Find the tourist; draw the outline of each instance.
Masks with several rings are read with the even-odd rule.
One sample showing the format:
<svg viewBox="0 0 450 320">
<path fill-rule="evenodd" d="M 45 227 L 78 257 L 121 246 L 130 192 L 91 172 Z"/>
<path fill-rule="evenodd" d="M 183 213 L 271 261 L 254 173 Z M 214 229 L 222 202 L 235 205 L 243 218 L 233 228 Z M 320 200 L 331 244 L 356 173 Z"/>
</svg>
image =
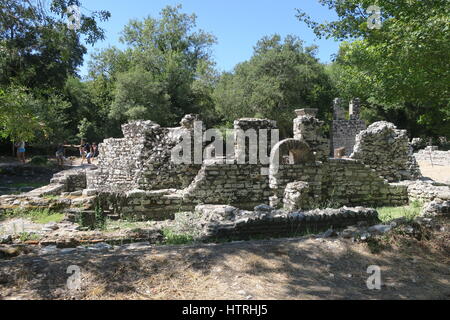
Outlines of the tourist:
<svg viewBox="0 0 450 320">
<path fill-rule="evenodd" d="M 64 165 L 65 155 L 65 151 L 64 144 L 59 144 L 57 148 L 56 154 L 57 162 L 59 166 L 63 166 Z"/>
<path fill-rule="evenodd" d="M 87 162 L 88 164 L 92 164 L 91 159 L 93 159 L 94 155 L 93 145 L 95 144 L 92 144 L 92 146 L 87 143 L 85 146 L 86 146 L 86 150 L 87 154 L 86 156 Z"/>
<path fill-rule="evenodd" d="M 83 164 L 85 159 L 84 146 L 85 143 L 84 140 L 81 140 L 79 148 L 80 156 L 82 159 L 81 164 Z"/>
<path fill-rule="evenodd" d="M 85 142 L 85 140 L 81 140 L 80 149 L 80 154 L 82 158 L 81 164 L 83 164 L 85 159 L 87 159 L 87 162 L 90 163 L 90 160 L 86 158 L 88 157 L 87 156 L 90 152 L 91 148 L 90 144 Z"/>
<path fill-rule="evenodd" d="M 17 148 L 17 156 L 20 163 L 21 161 L 24 165 L 26 163 L 25 156 L 26 148 L 25 150 L 26 143 L 23 141 L 15 144 L 15 145 Z"/>
<path fill-rule="evenodd" d="M 99 155 L 98 146 L 96 142 L 95 141 L 92 145 L 92 160 L 96 159 L 98 156 Z"/>
</svg>

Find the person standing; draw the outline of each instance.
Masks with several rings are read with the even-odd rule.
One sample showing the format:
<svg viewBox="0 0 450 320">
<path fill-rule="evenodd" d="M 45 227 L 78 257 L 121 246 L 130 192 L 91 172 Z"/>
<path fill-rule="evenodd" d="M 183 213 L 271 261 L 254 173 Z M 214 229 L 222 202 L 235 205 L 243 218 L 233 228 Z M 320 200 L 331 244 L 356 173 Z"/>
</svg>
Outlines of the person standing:
<svg viewBox="0 0 450 320">
<path fill-rule="evenodd" d="M 93 161 L 99 156 L 99 152 L 97 143 L 95 141 L 92 145 L 91 150 L 92 155 L 91 153 L 92 162 Z"/>
<path fill-rule="evenodd" d="M 91 164 L 92 152 L 92 148 L 90 144 L 89 143 L 85 143 L 84 148 L 85 153 L 87 162 L 89 164 Z"/>
<path fill-rule="evenodd" d="M 26 162 L 25 157 L 26 147 L 26 143 L 23 141 L 21 142 L 16 143 L 17 151 L 17 155 L 19 162 L 23 163 L 24 165 Z"/>
<path fill-rule="evenodd" d="M 86 157 L 90 149 L 90 145 L 89 144 L 84 141 L 86 140 L 81 140 L 80 147 L 79 146 L 80 155 L 82 159 L 81 164 L 82 165 L 86 159 Z"/>
<path fill-rule="evenodd" d="M 59 144 L 57 150 L 56 155 L 57 161 L 59 166 L 63 166 L 64 165 L 65 155 L 65 149 L 64 144 Z"/>
</svg>

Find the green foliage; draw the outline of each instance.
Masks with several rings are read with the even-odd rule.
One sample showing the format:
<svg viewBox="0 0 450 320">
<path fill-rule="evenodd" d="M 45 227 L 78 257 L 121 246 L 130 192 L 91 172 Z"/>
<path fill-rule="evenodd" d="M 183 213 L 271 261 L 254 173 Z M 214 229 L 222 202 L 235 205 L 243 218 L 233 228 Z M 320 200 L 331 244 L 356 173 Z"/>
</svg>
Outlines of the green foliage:
<svg viewBox="0 0 450 320">
<path fill-rule="evenodd" d="M 101 206 L 97 205 L 95 208 L 95 224 L 94 229 L 98 229 L 103 230 L 106 228 L 106 214 L 105 216 L 103 209 L 102 210 Z"/>
<path fill-rule="evenodd" d="M 34 222 L 40 224 L 45 224 L 49 223 L 54 222 L 58 223 L 64 220 L 65 215 L 61 213 L 53 212 L 48 209 L 16 209 L 11 211 L 6 212 L 6 217 L 11 218 L 24 218 L 29 219 Z"/>
<path fill-rule="evenodd" d="M 207 118 L 214 118 L 208 110 L 213 110 L 210 94 L 215 76 L 214 65 L 210 59 L 210 48 L 216 41 L 213 36 L 201 30 L 196 30 L 196 16 L 180 13 L 181 6 L 172 7 L 168 6 L 161 11 L 159 18 L 147 17 L 143 21 L 133 20 L 124 28 L 121 40 L 128 47 L 124 51 L 114 48 L 107 49 L 93 57 L 93 61 L 90 65 L 90 74 L 95 84 L 113 89 L 113 95 L 103 96 L 112 102 L 109 114 L 110 118 L 122 122 L 134 119 L 148 119 L 153 120 L 164 126 L 171 126 L 177 124 L 185 113 L 200 113 L 205 114 Z"/>
<path fill-rule="evenodd" d="M 13 141 L 30 141 L 34 139 L 36 132 L 37 131 L 46 129 L 39 120 L 35 113 L 38 102 L 31 94 L 27 93 L 25 88 L 17 87 L 12 87 L 5 90 L 0 90 L 0 136 L 4 138 L 9 138 Z"/>
<path fill-rule="evenodd" d="M 34 233 L 26 232 L 21 232 L 23 233 L 19 233 L 19 238 L 21 242 L 32 241 L 37 241 L 41 239 L 43 237 L 39 235 Z"/>
<path fill-rule="evenodd" d="M 399 1 L 379 0 L 319 0 L 322 4 L 336 10 L 338 20 L 319 25 L 303 12 L 299 11 L 299 19 L 310 25 L 318 36 L 332 37 L 339 40 L 348 40 L 353 42 L 343 42 L 335 64 L 330 71 L 341 96 L 349 99 L 357 96 L 362 98 L 365 108 L 363 115 L 368 121 L 381 120 L 389 120 L 406 129 L 416 136 L 422 135 L 450 137 L 450 70 L 447 65 L 450 60 L 450 7 L 447 0 L 403 0 Z M 382 13 L 382 29 L 368 29 L 367 22 L 370 14 L 365 11 L 371 5 L 379 5 Z"/>
<path fill-rule="evenodd" d="M 189 244 L 193 243 L 194 239 L 191 235 L 185 234 L 178 234 L 173 232 L 173 230 L 166 228 L 167 229 L 163 229 L 163 234 L 165 238 L 165 242 L 164 243 L 168 245 L 178 245 Z"/>
<path fill-rule="evenodd" d="M 68 29 L 66 10 L 69 5 L 76 5 L 81 7 L 81 1 L 75 0 L 54 0 L 47 2 L 40 0 L 3 0 L 0 5 L 0 51 L 5 53 L 0 60 L 0 67 L 3 71 L 0 75 L 0 85 L 7 86 L 13 83 L 20 84 L 29 88 L 62 88 L 68 75 L 75 75 L 77 67 L 82 64 L 83 56 L 87 50 L 81 43 L 81 36 L 88 44 L 94 44 L 97 40 L 104 39 L 104 31 L 96 24 L 98 20 L 105 21 L 111 16 L 108 11 L 92 12 L 88 15 L 83 14 L 81 18 L 81 28 L 75 32 Z"/>
<path fill-rule="evenodd" d="M 422 211 L 423 207 L 423 203 L 415 201 L 408 206 L 404 207 L 388 207 L 378 208 L 377 210 L 379 214 L 379 219 L 385 223 L 398 218 L 404 217 L 410 221 L 414 220 Z"/>
<path fill-rule="evenodd" d="M 69 104 L 62 99 L 62 97 L 56 94 L 49 94 L 42 92 L 32 92 L 26 88 L 17 86 L 12 86 L 2 90 L 0 88 L 0 137 L 9 138 L 13 141 L 26 141 L 30 142 L 34 140 L 52 140 L 62 135 L 64 125 L 66 117 L 64 113 Z"/>
<path fill-rule="evenodd" d="M 5 0 L 0 3 L 0 68 L 2 72 L 0 76 L 0 136 L 15 141 L 31 141 L 61 142 L 62 138 L 68 137 L 77 125 L 66 126 L 73 118 L 70 111 L 71 105 L 67 100 L 67 96 L 62 94 L 63 89 L 69 76 L 76 76 L 77 68 L 83 63 L 83 56 L 87 51 L 82 42 L 92 44 L 104 38 L 104 31 L 97 25 L 97 21 L 103 21 L 109 18 L 110 14 L 105 11 L 91 12 L 87 15 L 82 13 L 81 22 L 81 27 L 78 31 L 69 30 L 67 26 L 67 17 L 66 10 L 69 5 L 76 5 L 82 8 L 80 0 L 53 0 L 49 2 L 41 0 Z"/>
<path fill-rule="evenodd" d="M 329 112 L 333 96 L 333 91 L 328 77 L 323 67 L 314 56 L 314 47 L 304 48 L 301 40 L 293 36 L 287 36 L 283 42 L 278 34 L 270 37 L 265 37 L 259 41 L 254 49 L 254 54 L 249 61 L 237 65 L 232 73 L 224 73 L 220 79 L 214 92 L 214 97 L 217 111 L 228 121 L 244 117 L 264 117 L 277 120 L 283 135 L 292 133 L 292 121 L 295 109 L 310 107 L 319 109 L 319 116 L 323 118 L 330 118 Z"/>
</svg>

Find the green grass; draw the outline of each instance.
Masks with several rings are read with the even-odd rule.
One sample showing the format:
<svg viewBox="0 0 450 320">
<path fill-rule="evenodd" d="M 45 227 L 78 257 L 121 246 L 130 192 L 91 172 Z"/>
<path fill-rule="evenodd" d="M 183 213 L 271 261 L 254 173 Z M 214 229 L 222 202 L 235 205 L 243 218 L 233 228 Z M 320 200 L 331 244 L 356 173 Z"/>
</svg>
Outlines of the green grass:
<svg viewBox="0 0 450 320">
<path fill-rule="evenodd" d="M 379 214 L 379 219 L 385 223 L 398 218 L 404 217 L 408 220 L 412 220 L 420 214 L 423 208 L 423 204 L 419 202 L 415 201 L 408 206 L 398 207 L 386 207 L 378 208 L 377 210 Z"/>
<path fill-rule="evenodd" d="M 193 236 L 186 234 L 178 234 L 173 231 L 173 230 L 166 228 L 167 229 L 163 229 L 163 234 L 165 238 L 164 244 L 169 245 L 178 245 L 191 244 L 195 241 L 194 240 Z"/>
<path fill-rule="evenodd" d="M 58 200 L 59 198 L 59 196 L 53 195 L 47 195 L 43 196 L 44 199 L 49 200 Z"/>
<path fill-rule="evenodd" d="M 52 212 L 48 209 L 34 209 L 30 210 L 22 209 L 17 209 L 6 213 L 5 218 L 24 218 L 29 219 L 35 223 L 41 224 L 45 224 L 53 222 L 58 223 L 64 220 L 65 215 L 61 213 Z"/>
<path fill-rule="evenodd" d="M 19 238 L 21 242 L 32 241 L 37 241 L 41 239 L 41 236 L 33 233 L 25 232 L 23 232 L 19 234 Z"/>
</svg>

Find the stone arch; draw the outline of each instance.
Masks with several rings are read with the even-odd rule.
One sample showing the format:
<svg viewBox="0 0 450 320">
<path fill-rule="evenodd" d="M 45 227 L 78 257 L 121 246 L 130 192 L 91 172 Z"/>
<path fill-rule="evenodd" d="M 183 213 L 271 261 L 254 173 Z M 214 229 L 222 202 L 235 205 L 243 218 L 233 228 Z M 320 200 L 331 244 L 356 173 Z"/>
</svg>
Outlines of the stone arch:
<svg viewBox="0 0 450 320">
<path fill-rule="evenodd" d="M 295 139 L 285 139 L 276 144 L 273 148 L 271 153 L 271 157 L 270 161 L 271 167 L 280 165 L 285 164 L 295 164 L 315 162 L 315 157 L 308 144 L 302 141 Z"/>
</svg>

